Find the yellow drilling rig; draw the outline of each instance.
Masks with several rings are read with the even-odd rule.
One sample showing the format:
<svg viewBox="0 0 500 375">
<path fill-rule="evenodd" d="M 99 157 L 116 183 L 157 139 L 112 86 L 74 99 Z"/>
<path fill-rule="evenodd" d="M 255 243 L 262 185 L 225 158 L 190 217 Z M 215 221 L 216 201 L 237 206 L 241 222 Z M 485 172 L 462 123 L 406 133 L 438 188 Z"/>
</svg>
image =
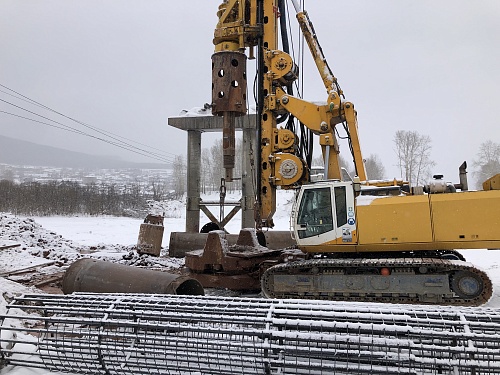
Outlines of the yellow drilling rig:
<svg viewBox="0 0 500 375">
<path fill-rule="evenodd" d="M 217 13 L 219 20 L 214 35 L 215 52 L 212 57 L 212 113 L 223 118 L 223 143 L 226 180 L 231 182 L 234 163 L 234 118 L 247 113 L 246 51 L 250 58 L 257 58 L 256 92 L 257 102 L 257 140 L 259 149 L 255 164 L 257 169 L 256 204 L 256 230 L 273 227 L 277 189 L 297 189 L 296 201 L 291 214 L 292 234 L 305 258 L 295 262 L 282 263 L 274 257 L 272 263 L 258 258 L 263 293 L 270 297 L 443 304 L 479 305 L 487 301 L 492 293 L 492 285 L 487 275 L 470 264 L 455 249 L 496 249 L 500 247 L 500 175 L 494 176 L 484 183 L 484 191 L 467 191 L 466 162 L 460 168 L 460 184 L 448 184 L 438 176 L 427 186 L 411 187 L 403 181 L 371 181 L 367 178 L 358 135 L 358 126 L 354 104 L 344 99 L 344 95 L 327 62 L 307 12 L 301 9 L 297 1 L 292 1 L 298 23 L 326 89 L 326 102 L 320 105 L 300 98 L 293 91 L 293 84 L 299 75 L 299 69 L 289 53 L 285 33 L 279 23 L 285 12 L 285 0 L 226 0 L 220 5 Z M 352 180 L 342 178 L 336 127 L 344 127 L 357 174 Z M 222 260 L 217 268 L 199 254 L 187 256 L 186 263 L 195 275 L 209 272 L 211 279 L 227 276 Z M 325 180 L 311 183 L 309 175 L 313 134 L 318 135 L 325 166 Z M 216 241 L 208 241 L 204 251 L 208 253 L 222 246 Z M 223 257 L 243 257 L 231 251 L 221 251 Z M 281 34 L 283 50 L 278 49 Z M 304 142 L 304 134 L 311 136 Z"/>
</svg>

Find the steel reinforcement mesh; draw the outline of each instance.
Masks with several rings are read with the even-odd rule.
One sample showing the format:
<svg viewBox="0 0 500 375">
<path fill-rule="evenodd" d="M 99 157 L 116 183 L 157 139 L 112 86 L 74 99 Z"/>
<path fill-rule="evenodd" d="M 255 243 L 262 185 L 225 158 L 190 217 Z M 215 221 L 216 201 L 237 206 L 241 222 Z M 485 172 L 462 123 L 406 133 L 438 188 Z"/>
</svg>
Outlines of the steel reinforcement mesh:
<svg viewBox="0 0 500 375">
<path fill-rule="evenodd" d="M 91 374 L 378 374 L 500 374 L 500 311 L 495 309 L 326 302 L 322 301 L 278 300 L 193 296 L 102 294 L 75 294 L 66 296 L 52 295 L 25 295 L 12 301 L 5 315 L 0 316 L 1 360 L 6 365 L 40 367 L 55 371 Z"/>
</svg>

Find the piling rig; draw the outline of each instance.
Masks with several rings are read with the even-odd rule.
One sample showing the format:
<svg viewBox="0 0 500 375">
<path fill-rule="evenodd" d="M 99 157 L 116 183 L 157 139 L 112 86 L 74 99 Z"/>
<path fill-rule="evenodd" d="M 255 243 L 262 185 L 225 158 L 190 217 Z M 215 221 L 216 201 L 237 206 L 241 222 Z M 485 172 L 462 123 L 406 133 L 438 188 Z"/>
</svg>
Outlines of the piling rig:
<svg viewBox="0 0 500 375">
<path fill-rule="evenodd" d="M 484 191 L 468 192 L 465 162 L 460 168 L 460 184 L 447 183 L 439 176 L 426 186 L 416 187 L 400 180 L 371 181 L 366 174 L 358 132 L 357 114 L 353 103 L 345 100 L 344 94 L 330 68 L 307 12 L 301 9 L 296 0 L 291 1 L 301 30 L 326 91 L 326 103 L 318 104 L 304 100 L 294 93 L 294 85 L 299 75 L 299 68 L 289 53 L 285 16 L 287 9 L 286 0 L 224 0 L 217 13 L 219 19 L 214 35 L 212 114 L 224 117 L 224 161 L 227 179 L 231 180 L 234 149 L 234 118 L 244 113 L 247 108 L 245 90 L 246 84 L 245 63 L 247 50 L 249 58 L 257 58 L 256 86 L 258 150 L 255 161 L 256 185 L 255 228 L 257 232 L 273 226 L 277 189 L 297 189 L 296 200 L 291 214 L 292 235 L 305 259 L 283 263 L 285 256 L 264 260 L 261 254 L 252 258 L 251 253 L 228 248 L 223 235 L 219 235 L 220 243 L 207 242 L 203 251 L 187 253 L 186 264 L 196 277 L 208 273 L 212 281 L 250 271 L 255 279 L 261 277 L 262 292 L 268 297 L 324 299 L 441 304 L 482 305 L 492 296 L 491 282 L 486 274 L 467 262 L 455 249 L 498 249 L 500 245 L 498 210 L 500 206 L 500 175 L 494 176 L 485 183 Z M 338 133 L 345 132 L 357 176 L 343 180 L 339 159 Z M 320 141 L 325 167 L 324 181 L 311 183 L 309 176 L 314 138 Z M 238 268 L 238 260 L 242 257 L 253 262 L 250 267 Z M 279 35 L 283 49 L 279 50 Z M 230 263 L 237 266 L 225 269 Z"/>
<path fill-rule="evenodd" d="M 215 33 L 213 114 L 224 117 L 225 180 L 233 180 L 234 119 L 246 112 L 245 50 L 256 51 L 258 62 L 258 135 L 256 228 L 243 230 L 235 248 L 229 247 L 222 231 L 209 232 L 205 249 L 186 256 L 186 266 L 213 283 L 231 277 L 238 281 L 238 268 L 261 282 L 263 293 L 273 299 L 117 294 L 26 295 L 14 298 L 0 318 L 0 364 L 39 367 L 57 371 L 90 374 L 182 374 L 191 373 L 214 374 L 500 374 L 499 350 L 500 320 L 499 310 L 451 306 L 414 306 L 331 302 L 320 299 L 463 305 L 481 305 L 491 296 L 491 281 L 453 249 L 500 247 L 499 231 L 500 175 L 487 179 L 481 192 L 467 192 L 466 165 L 461 165 L 461 183 L 452 186 L 438 178 L 425 187 L 410 187 L 402 181 L 374 182 L 367 179 L 358 138 L 356 112 L 352 103 L 343 100 L 343 94 L 325 59 L 308 16 L 293 2 L 297 17 L 328 93 L 326 104 L 318 105 L 294 96 L 291 88 L 299 70 L 288 53 L 277 49 L 278 21 L 284 13 L 284 0 L 226 0 L 219 6 L 219 23 Z M 258 244 L 256 230 L 273 227 L 277 188 L 298 188 L 292 213 L 293 235 L 300 251 L 271 251 Z M 347 132 L 357 175 L 353 180 L 342 180 L 336 129 L 340 126 Z M 325 181 L 309 182 L 312 133 L 318 135 L 325 162 Z M 74 275 L 72 286 L 85 281 Z M 29 346 L 36 345 L 36 353 Z"/>
</svg>

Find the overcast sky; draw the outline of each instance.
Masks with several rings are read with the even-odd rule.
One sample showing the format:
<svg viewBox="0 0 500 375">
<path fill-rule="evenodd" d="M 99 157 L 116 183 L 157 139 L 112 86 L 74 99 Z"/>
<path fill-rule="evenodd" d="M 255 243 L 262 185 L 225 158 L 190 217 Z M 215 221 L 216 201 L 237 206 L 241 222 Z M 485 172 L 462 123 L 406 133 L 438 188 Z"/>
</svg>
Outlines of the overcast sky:
<svg viewBox="0 0 500 375">
<path fill-rule="evenodd" d="M 184 133 L 167 125 L 167 118 L 179 115 L 181 110 L 199 106 L 211 101 L 211 62 L 213 30 L 217 22 L 216 13 L 220 0 L 163 1 L 155 0 L 0 0 L 0 84 L 75 119 L 173 154 L 185 154 L 187 141 Z M 362 148 L 365 155 L 378 154 L 386 168 L 388 178 L 398 176 L 393 141 L 396 130 L 415 130 L 433 139 L 432 157 L 437 163 L 436 170 L 457 183 L 459 166 L 464 159 L 471 165 L 480 144 L 489 139 L 500 144 L 500 127 L 496 102 L 500 85 L 500 0 L 349 0 L 306 0 L 305 4 L 327 58 L 348 99 L 357 107 Z M 44 144 L 97 154 L 118 155 L 126 159 L 145 161 L 139 156 L 85 137 L 0 113 L 0 134 Z M 305 98 L 312 101 L 326 100 L 326 94 L 318 75 L 307 56 L 305 65 L 300 67 L 306 78 Z M 85 131 L 81 126 L 0 92 L 1 99 Z M 32 118 L 37 117 L 0 101 L 0 110 Z M 210 146 L 205 137 L 203 146 Z"/>
</svg>

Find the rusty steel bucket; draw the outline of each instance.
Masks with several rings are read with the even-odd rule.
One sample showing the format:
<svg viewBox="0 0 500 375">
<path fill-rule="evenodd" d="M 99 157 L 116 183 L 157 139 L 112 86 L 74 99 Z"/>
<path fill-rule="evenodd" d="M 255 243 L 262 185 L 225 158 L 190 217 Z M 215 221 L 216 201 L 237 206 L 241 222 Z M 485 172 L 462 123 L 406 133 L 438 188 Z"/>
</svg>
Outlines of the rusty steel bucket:
<svg viewBox="0 0 500 375">
<path fill-rule="evenodd" d="M 164 231 L 163 220 L 163 216 L 152 215 L 150 214 L 145 218 L 144 223 L 141 224 L 138 238 L 137 247 L 137 252 L 140 254 L 147 254 L 155 256 L 160 256 L 163 236 Z"/>
</svg>

